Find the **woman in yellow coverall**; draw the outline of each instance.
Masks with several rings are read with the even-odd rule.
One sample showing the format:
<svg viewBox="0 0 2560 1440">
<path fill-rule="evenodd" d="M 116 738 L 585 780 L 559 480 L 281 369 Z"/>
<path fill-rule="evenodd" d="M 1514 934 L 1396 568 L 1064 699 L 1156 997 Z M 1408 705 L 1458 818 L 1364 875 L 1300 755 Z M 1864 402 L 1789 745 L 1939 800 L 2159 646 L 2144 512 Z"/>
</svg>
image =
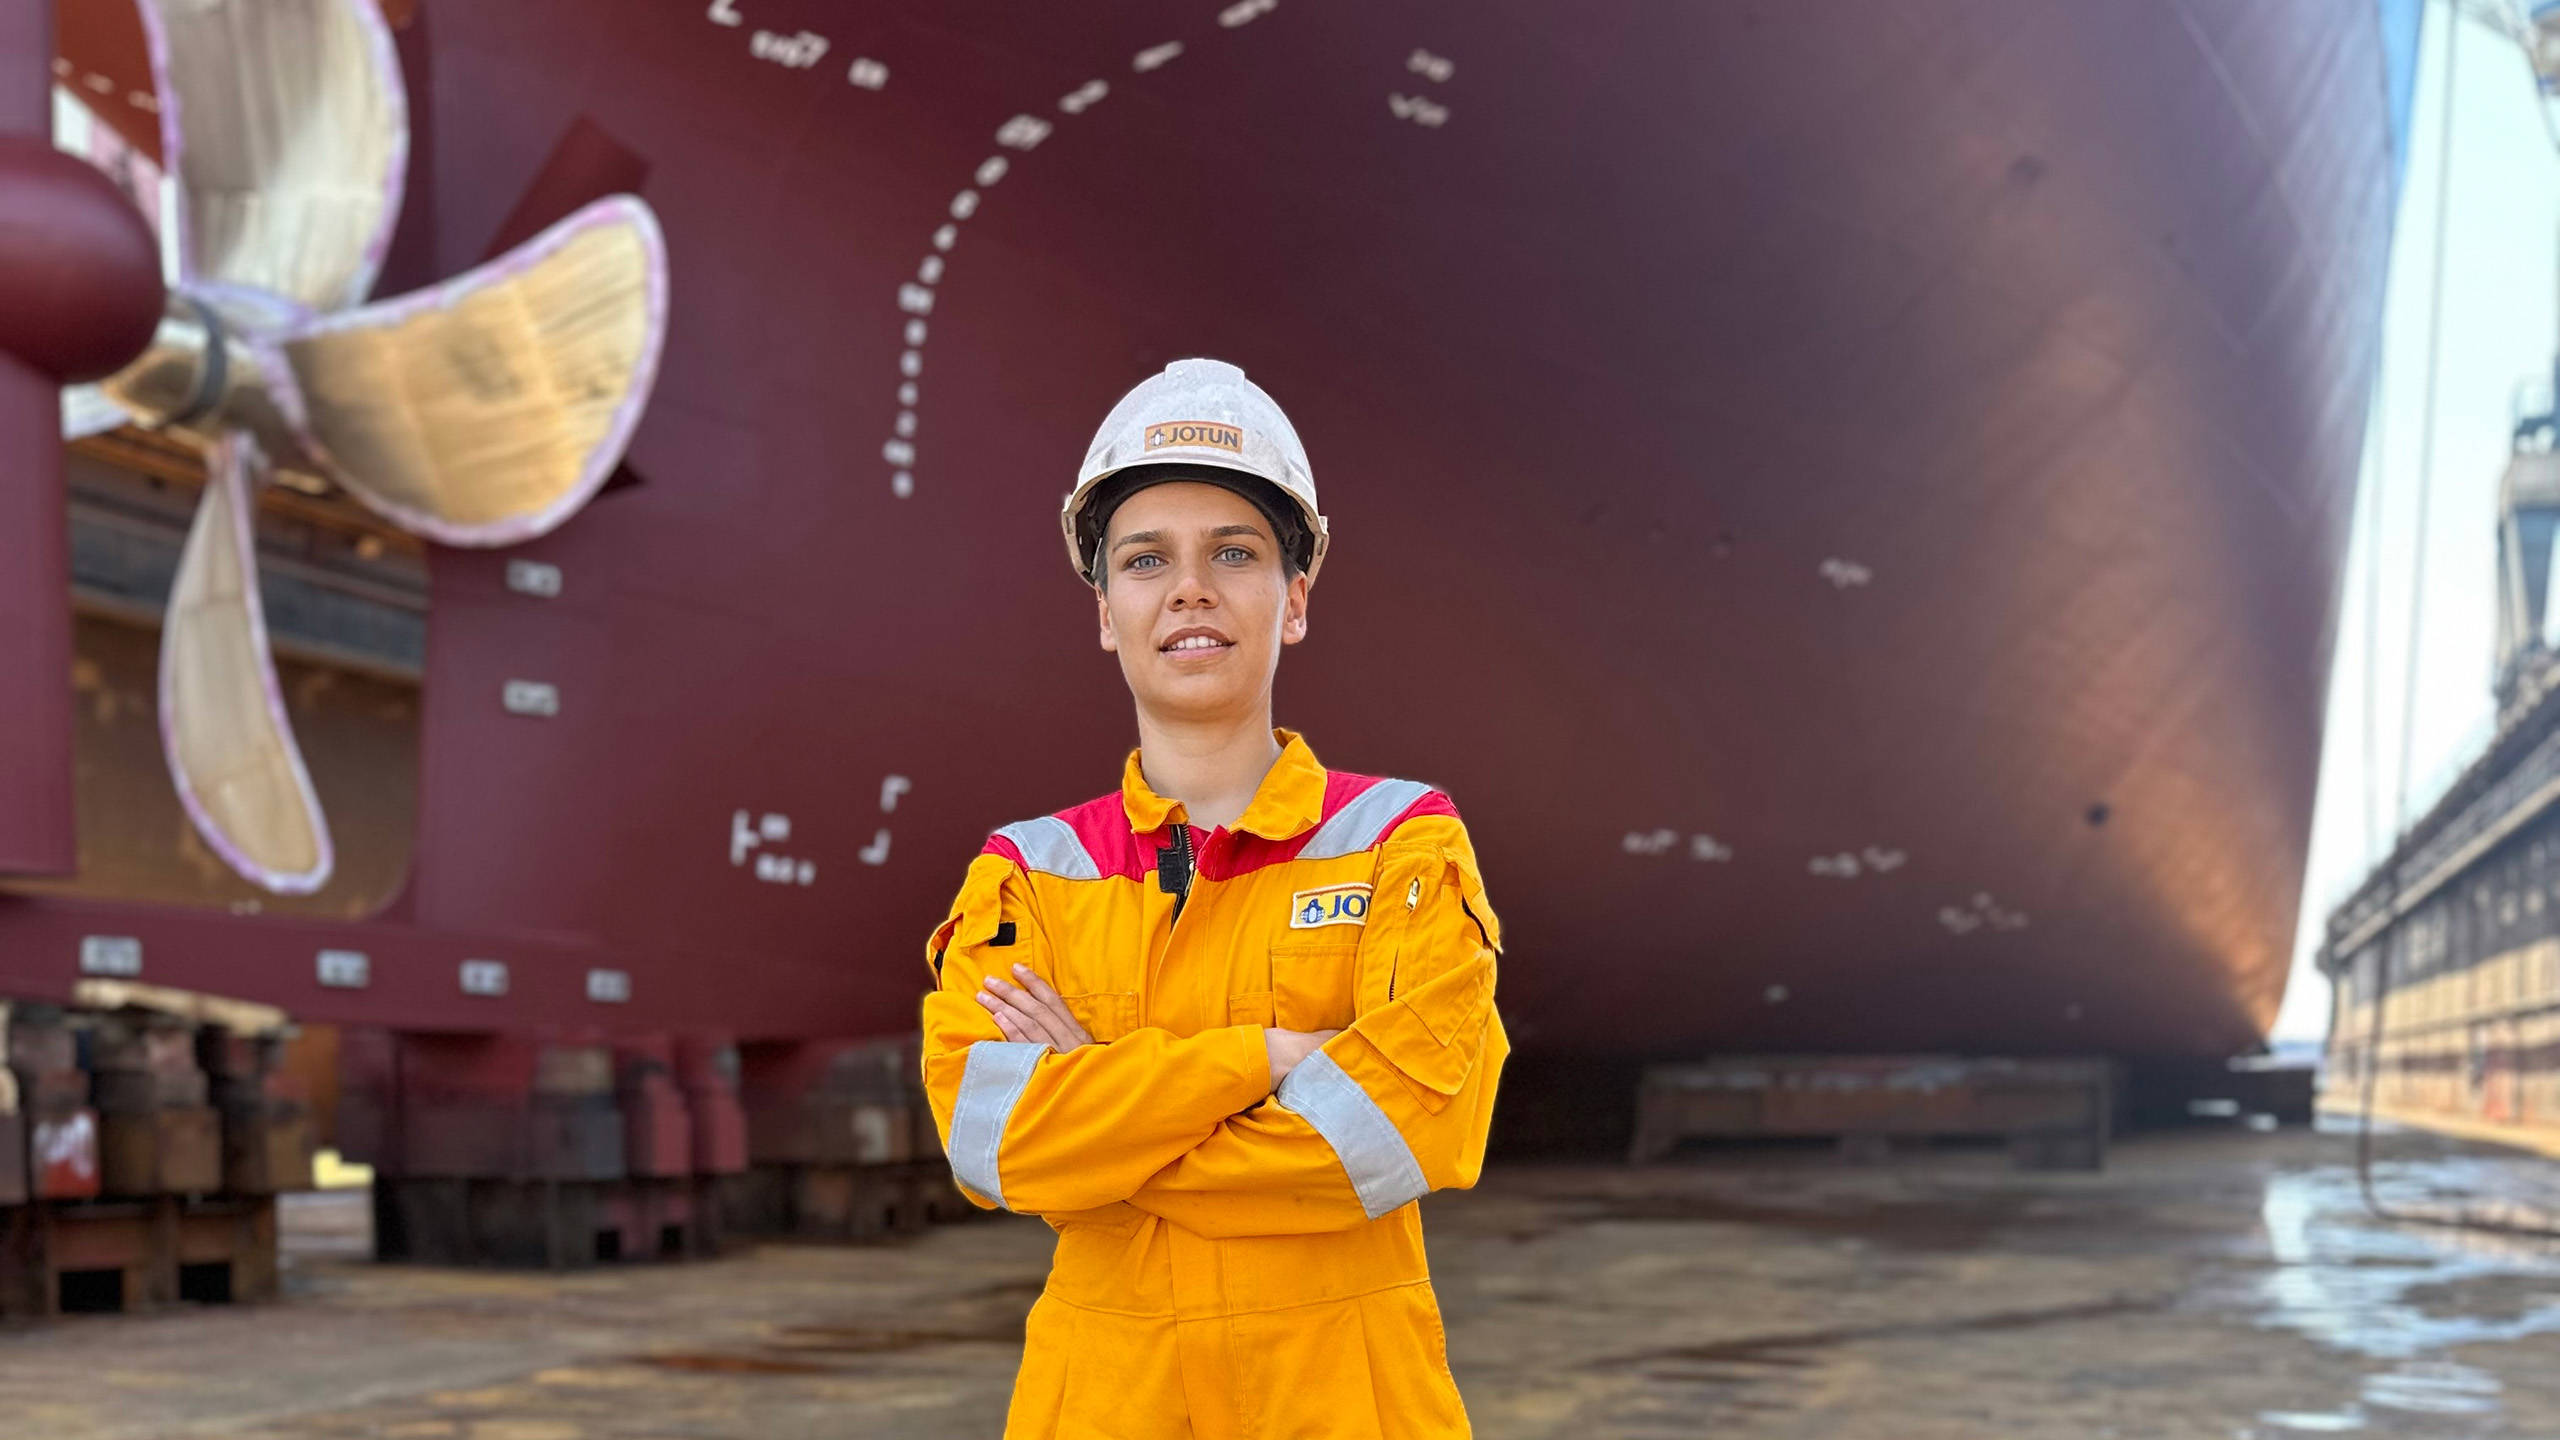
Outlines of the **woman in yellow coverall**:
<svg viewBox="0 0 2560 1440">
<path fill-rule="evenodd" d="M 1231 364 L 1186 359 L 1131 390 L 1105 422 L 1062 514 L 1072 561 L 1096 590 L 1102 648 L 1116 653 L 1136 704 L 1139 738 L 1116 793 L 994 834 L 926 948 L 937 986 L 923 1004 L 923 1077 L 959 1184 L 977 1204 L 1042 1215 L 1058 1232 L 1052 1272 L 1028 1319 L 1008 1438 L 1451 1437 L 1470 1433 L 1446 1356 L 1415 1200 L 1476 1181 L 1506 1039 L 1492 1002 L 1499 935 L 1466 833 L 1448 797 L 1422 784 L 1326 770 L 1299 736 L 1271 726 L 1272 682 L 1281 647 L 1305 636 L 1308 593 L 1328 541 L 1301 445 L 1275 403 Z"/>
</svg>

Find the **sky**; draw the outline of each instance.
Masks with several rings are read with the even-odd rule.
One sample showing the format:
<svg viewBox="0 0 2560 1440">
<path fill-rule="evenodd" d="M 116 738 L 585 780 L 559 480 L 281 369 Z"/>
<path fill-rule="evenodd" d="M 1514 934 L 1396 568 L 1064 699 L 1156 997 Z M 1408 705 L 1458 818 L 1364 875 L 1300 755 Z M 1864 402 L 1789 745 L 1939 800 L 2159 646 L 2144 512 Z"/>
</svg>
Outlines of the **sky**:
<svg viewBox="0 0 2560 1440">
<path fill-rule="evenodd" d="M 2453 7 L 2428 4 L 2385 305 L 2382 368 L 2368 425 L 2356 525 L 2346 568 L 2318 794 L 2292 979 L 2274 1034 L 2279 1040 L 2323 1037 L 2330 997 L 2312 957 L 2328 915 L 2387 851 L 2397 826 L 2405 736 L 2409 815 L 2422 811 L 2485 746 L 2493 726 L 2496 500 L 2521 386 L 2547 385 L 2560 325 L 2560 160 L 2538 110 L 2542 102 L 2515 45 L 2467 20 L 2454 51 L 2450 167 L 2438 164 L 2445 129 L 2446 35 Z M 2422 484 L 2438 203 L 2447 203 L 2431 484 Z M 2418 566 L 2422 490 L 2426 497 L 2423 580 Z"/>
</svg>

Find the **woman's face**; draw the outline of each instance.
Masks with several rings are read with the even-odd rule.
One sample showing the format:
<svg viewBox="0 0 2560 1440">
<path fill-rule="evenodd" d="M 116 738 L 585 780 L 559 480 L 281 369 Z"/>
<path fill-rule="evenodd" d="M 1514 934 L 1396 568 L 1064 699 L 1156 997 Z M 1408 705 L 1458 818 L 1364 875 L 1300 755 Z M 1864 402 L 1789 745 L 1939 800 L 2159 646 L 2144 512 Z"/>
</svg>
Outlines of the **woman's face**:
<svg viewBox="0 0 2560 1440">
<path fill-rule="evenodd" d="M 1230 490 L 1201 482 L 1169 481 L 1142 489 L 1118 506 L 1108 524 L 1096 565 L 1101 646 L 1118 655 L 1125 680 L 1142 711 L 1163 721 L 1231 720 L 1266 705 L 1281 645 L 1297 643 L 1306 634 L 1307 580 L 1289 575 L 1270 522 L 1253 504 Z"/>
</svg>

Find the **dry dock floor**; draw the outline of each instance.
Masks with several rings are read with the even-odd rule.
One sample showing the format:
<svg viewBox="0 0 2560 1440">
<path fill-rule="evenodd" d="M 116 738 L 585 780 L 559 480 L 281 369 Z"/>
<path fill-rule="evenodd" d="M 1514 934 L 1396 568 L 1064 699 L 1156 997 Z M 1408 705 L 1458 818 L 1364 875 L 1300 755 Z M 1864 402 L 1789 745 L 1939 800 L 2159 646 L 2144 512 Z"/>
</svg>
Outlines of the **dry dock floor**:
<svg viewBox="0 0 2560 1440">
<path fill-rule="evenodd" d="M 1425 1202 L 1452 1363 L 1482 1437 L 1953 1440 L 1958 1437 L 2268 1440 L 2319 1434 L 2560 1438 L 2560 1246 L 2381 1222 L 2362 1209 L 2347 1136 L 2223 1130 L 2125 1142 L 2103 1175 L 2014 1175 L 1993 1153 L 1935 1153 L 1866 1169 L 1807 1152 L 1705 1155 L 1641 1171 L 1595 1164 L 1498 1167 L 1475 1192 Z M 912 1242 L 858 1250 L 776 1244 L 714 1263 L 549 1275 L 375 1266 L 351 1256 L 362 1211 L 334 1196 L 297 1204 L 288 1300 L 269 1307 L 90 1317 L 0 1332 L 0 1435 L 68 1440 L 177 1436 L 527 1440 L 995 1436 L 1048 1239 L 1038 1222 L 1001 1218 L 943 1228 Z M 2384 1193 L 2401 1205 L 2489 1195 L 2515 1213 L 2560 1211 L 2560 1164 L 2418 1135 L 2392 1134 L 2380 1146 Z"/>
</svg>

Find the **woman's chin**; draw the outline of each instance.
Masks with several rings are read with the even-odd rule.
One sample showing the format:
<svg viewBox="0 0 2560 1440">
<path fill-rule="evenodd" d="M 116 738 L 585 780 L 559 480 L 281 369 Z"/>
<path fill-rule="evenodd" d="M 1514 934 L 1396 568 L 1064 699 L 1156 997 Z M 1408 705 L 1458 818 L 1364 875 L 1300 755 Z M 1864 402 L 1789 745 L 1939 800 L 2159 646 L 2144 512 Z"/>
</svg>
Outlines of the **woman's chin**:
<svg viewBox="0 0 2560 1440">
<path fill-rule="evenodd" d="M 1229 720 L 1255 709 L 1265 688 L 1241 683 L 1237 674 L 1157 675 L 1138 695 L 1140 707 L 1159 722 L 1191 724 Z"/>
</svg>

